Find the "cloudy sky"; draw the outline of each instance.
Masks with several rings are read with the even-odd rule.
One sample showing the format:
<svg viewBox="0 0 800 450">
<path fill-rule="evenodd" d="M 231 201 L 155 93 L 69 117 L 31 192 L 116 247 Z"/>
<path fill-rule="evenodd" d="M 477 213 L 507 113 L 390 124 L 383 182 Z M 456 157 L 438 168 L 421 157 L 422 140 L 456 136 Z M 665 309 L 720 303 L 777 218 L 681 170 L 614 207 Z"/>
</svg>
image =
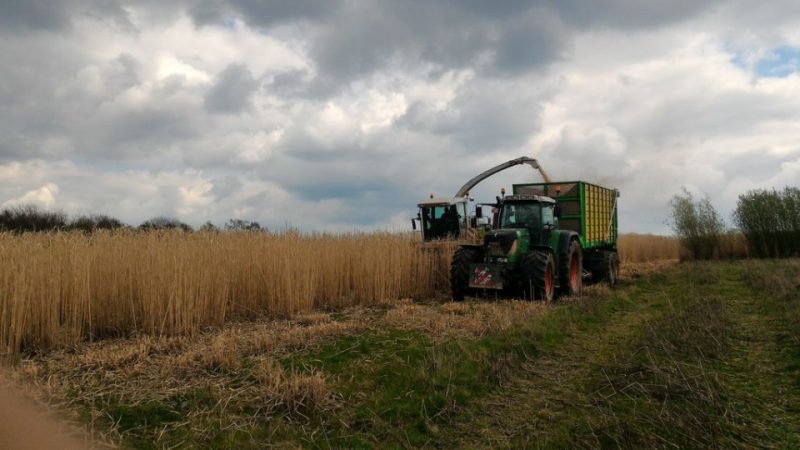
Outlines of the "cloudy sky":
<svg viewBox="0 0 800 450">
<path fill-rule="evenodd" d="M 157 215 L 171 215 L 194 225 L 237 217 L 276 227 L 288 224 L 310 230 L 407 229 L 416 204 L 430 192 L 451 196 L 468 178 L 497 163 L 522 155 L 535 156 L 555 179 L 583 179 L 621 189 L 621 230 L 665 233 L 666 201 L 683 186 L 709 196 L 727 217 L 739 193 L 752 188 L 800 183 L 800 1 L 594 0 L 487 1 L 479 0 L 334 1 L 207 0 L 115 2 L 111 0 L 0 0 L 0 206 L 29 203 L 74 214 L 102 212 L 134 224 Z M 485 201 L 513 182 L 540 180 L 528 167 L 518 167 L 485 182 L 473 195 Z"/>
</svg>

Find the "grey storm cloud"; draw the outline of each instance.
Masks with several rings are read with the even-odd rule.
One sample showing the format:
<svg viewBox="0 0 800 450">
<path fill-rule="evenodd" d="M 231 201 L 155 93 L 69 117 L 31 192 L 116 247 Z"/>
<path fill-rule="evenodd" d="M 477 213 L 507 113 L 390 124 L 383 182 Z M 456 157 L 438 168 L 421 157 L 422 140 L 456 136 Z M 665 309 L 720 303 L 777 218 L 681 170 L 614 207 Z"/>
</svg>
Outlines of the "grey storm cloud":
<svg viewBox="0 0 800 450">
<path fill-rule="evenodd" d="M 0 4 L 0 206 L 29 200 L 71 212 L 105 212 L 133 222 L 163 213 L 197 224 L 240 216 L 274 227 L 290 223 L 304 228 L 341 230 L 405 227 L 417 201 L 429 192 L 449 194 L 475 173 L 515 156 L 534 154 L 555 177 L 584 178 L 622 189 L 624 230 L 664 231 L 664 204 L 682 183 L 695 192 L 707 192 L 729 211 L 738 191 L 800 179 L 800 149 L 795 139 L 800 120 L 800 74 L 771 78 L 757 72 L 757 61 L 778 48 L 799 48 L 800 11 L 794 2 L 776 2 L 767 7 L 753 1 L 551 0 L 489 2 L 478 0 L 402 1 L 356 0 L 184 0 L 180 1 L 34 0 Z M 498 187 L 532 179 L 530 170 L 513 170 L 475 190 L 476 198 L 492 198 Z"/>
<path fill-rule="evenodd" d="M 557 59 L 569 41 L 569 35 L 562 30 L 559 18 L 549 9 L 540 8 L 500 6 L 494 15 L 482 15 L 474 4 L 456 5 L 443 2 L 388 2 L 379 7 L 371 2 L 353 2 L 319 24 L 319 37 L 313 43 L 312 54 L 323 76 L 348 79 L 370 73 L 383 66 L 396 64 L 401 66 L 422 61 L 448 68 L 473 66 L 478 67 L 486 66 L 485 60 L 490 61 L 489 70 L 512 71 L 545 66 Z M 519 11 L 527 20 L 511 15 L 511 11 Z"/>
<path fill-rule="evenodd" d="M 140 62 L 128 54 L 122 54 L 110 61 L 107 66 L 104 81 L 106 91 L 110 96 L 118 95 L 132 87 L 138 85 L 141 81 L 139 73 L 141 66 Z"/>
<path fill-rule="evenodd" d="M 0 15 L 0 27 L 15 30 L 29 29 L 38 30 L 44 29 L 48 30 L 61 29 L 67 27 L 70 23 L 71 15 L 69 2 L 53 2 L 47 1 L 33 0 L 23 2 L 9 1 L 3 2 L 2 11 Z"/>
<path fill-rule="evenodd" d="M 559 58 L 569 45 L 571 29 L 567 29 L 562 22 L 584 27 L 614 27 L 631 28 L 666 25 L 711 7 L 716 2 L 701 2 L 682 0 L 677 2 L 614 0 L 595 2 L 550 0 L 497 2 L 448 0 L 435 2 L 416 0 L 401 2 L 353 1 L 349 2 L 308 0 L 296 2 L 233 0 L 229 2 L 202 2 L 195 6 L 202 13 L 195 19 L 204 24 L 223 21 L 236 14 L 256 26 L 270 26 L 292 20 L 304 20 L 315 24 L 312 54 L 324 75 L 339 77 L 350 77 L 368 72 L 399 59 L 419 59 L 449 66 L 470 64 L 487 52 L 493 54 L 491 69 L 514 71 L 543 66 Z"/>
<path fill-rule="evenodd" d="M 59 32 L 72 28 L 74 20 L 83 17 L 89 17 L 109 20 L 119 26 L 127 27 L 131 25 L 127 7 L 138 2 L 128 1 L 118 2 L 103 0 L 36 0 L 16 1 L 10 0 L 0 3 L 0 35 L 5 31 L 28 33 L 26 32 Z M 157 1 L 137 3 L 157 7 L 160 16 L 171 7 L 160 5 Z"/>
<path fill-rule="evenodd" d="M 515 83 L 501 82 L 482 83 L 461 91 L 448 108 L 442 111 L 433 111 L 422 102 L 412 105 L 404 116 L 398 119 L 397 124 L 411 130 L 427 130 L 435 134 L 453 139 L 467 152 L 483 152 L 489 149 L 498 150 L 519 148 L 531 134 L 539 130 L 541 123 L 541 106 L 542 94 L 536 89 L 526 89 L 523 83 Z"/>
<path fill-rule="evenodd" d="M 258 86 L 258 81 L 253 76 L 246 66 L 238 64 L 234 64 L 225 68 L 220 75 L 214 86 L 209 89 L 205 97 L 205 104 L 209 111 L 221 113 L 239 113 L 249 108 L 251 96 Z"/>
<path fill-rule="evenodd" d="M 564 20 L 577 26 L 634 28 L 657 27 L 688 18 L 721 3 L 719 0 L 698 1 L 690 0 L 681 0 L 666 2 L 655 0 L 602 0 L 591 2 L 579 0 L 553 0 L 550 4 L 557 8 Z"/>
<path fill-rule="evenodd" d="M 319 69 L 319 84 L 337 84 L 370 73 L 388 64 L 424 61 L 449 67 L 470 65 L 485 54 L 494 55 L 493 69 L 512 70 L 545 65 L 558 58 L 568 40 L 568 34 L 561 29 L 557 10 L 550 3 L 524 2 L 460 2 L 454 1 L 432 2 L 416 0 L 405 2 L 347 1 L 297 1 L 201 0 L 189 4 L 188 12 L 198 26 L 223 25 L 237 17 L 256 27 L 269 28 L 297 21 L 311 38 L 311 55 Z"/>
<path fill-rule="evenodd" d="M 239 15 L 247 19 L 252 24 L 264 27 L 296 20 L 314 20 L 323 18 L 337 9 L 343 2 L 339 0 L 329 0 L 325 1 L 313 0 L 298 0 L 292 1 L 270 0 L 198 0 L 188 4 L 188 13 L 198 25 L 214 25 L 227 20 L 234 15 Z"/>
</svg>

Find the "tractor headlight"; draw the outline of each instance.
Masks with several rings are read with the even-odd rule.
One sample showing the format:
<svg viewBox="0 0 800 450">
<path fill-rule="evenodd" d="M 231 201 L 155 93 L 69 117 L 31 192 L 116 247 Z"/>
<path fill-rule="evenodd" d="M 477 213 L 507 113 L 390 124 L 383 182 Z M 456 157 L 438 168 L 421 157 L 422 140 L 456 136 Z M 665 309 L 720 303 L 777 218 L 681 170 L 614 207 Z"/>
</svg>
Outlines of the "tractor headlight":
<svg viewBox="0 0 800 450">
<path fill-rule="evenodd" d="M 518 240 L 515 239 L 507 254 L 509 256 L 510 256 L 516 253 L 518 246 Z"/>
<path fill-rule="evenodd" d="M 500 257 L 504 255 L 501 244 L 498 242 L 490 242 L 488 248 L 488 252 L 489 256 L 496 257 Z"/>
</svg>

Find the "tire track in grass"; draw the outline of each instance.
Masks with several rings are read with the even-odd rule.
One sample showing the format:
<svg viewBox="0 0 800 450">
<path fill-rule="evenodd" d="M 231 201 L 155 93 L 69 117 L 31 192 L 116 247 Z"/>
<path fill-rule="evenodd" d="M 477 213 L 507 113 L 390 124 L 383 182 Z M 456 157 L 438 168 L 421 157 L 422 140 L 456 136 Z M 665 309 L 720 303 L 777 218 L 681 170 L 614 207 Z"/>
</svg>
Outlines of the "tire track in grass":
<svg viewBox="0 0 800 450">
<path fill-rule="evenodd" d="M 732 397 L 732 405 L 742 414 L 758 420 L 734 431 L 751 447 L 800 448 L 800 379 L 797 371 L 799 355 L 797 345 L 784 338 L 793 332 L 791 318 L 784 315 L 786 303 L 800 301 L 800 296 L 781 298 L 774 289 L 763 289 L 764 283 L 754 283 L 749 280 L 753 277 L 765 277 L 767 282 L 791 284 L 791 279 L 772 278 L 777 274 L 771 272 L 791 267 L 776 261 L 757 261 L 740 265 L 737 271 L 727 273 L 728 285 L 747 288 L 742 296 L 743 289 L 732 289 L 727 304 L 727 312 L 736 326 L 732 328 L 730 357 L 725 359 L 722 367 L 731 390 L 740 394 Z M 783 272 L 784 276 L 800 277 L 800 270 Z M 754 430 L 759 432 L 751 439 Z"/>
<path fill-rule="evenodd" d="M 425 334 L 396 330 L 347 337 L 327 343 L 311 351 L 290 356 L 284 363 L 288 366 L 318 370 L 339 378 L 335 389 L 343 395 L 343 409 L 337 413 L 337 420 L 323 426 L 327 440 L 322 442 L 311 437 L 305 444 L 310 447 L 414 447 L 453 447 L 448 438 L 454 425 L 459 423 L 470 407 L 516 379 L 529 358 L 539 361 L 538 355 L 552 356 L 571 335 L 601 330 L 611 318 L 626 316 L 618 313 L 641 310 L 645 307 L 636 294 L 647 280 L 642 280 L 614 293 L 567 300 L 567 304 L 553 308 L 547 314 L 520 322 L 511 328 L 474 340 L 455 340 L 437 343 Z"/>
<path fill-rule="evenodd" d="M 576 388 L 592 369 L 586 361 L 614 346 L 623 344 L 639 330 L 644 322 L 660 312 L 657 306 L 668 302 L 662 287 L 668 278 L 662 273 L 616 290 L 606 298 L 580 301 L 571 307 L 575 309 L 573 313 L 571 337 L 561 345 L 539 357 L 532 358 L 523 364 L 523 370 L 508 382 L 504 390 L 473 405 L 462 412 L 462 421 L 456 424 L 444 441 L 444 447 L 474 448 L 497 447 L 541 447 L 550 444 L 549 435 L 554 427 L 561 427 L 566 422 L 573 422 L 577 413 L 581 413 L 585 400 Z M 600 313 L 600 301 L 609 310 L 604 314 Z M 590 325 L 585 330 L 576 325 L 587 321 Z"/>
<path fill-rule="evenodd" d="M 482 448 L 491 447 L 538 448 L 667 448 L 674 447 L 729 448 L 800 448 L 800 390 L 793 369 L 797 365 L 782 339 L 790 322 L 781 317 L 775 298 L 755 290 L 744 283 L 747 267 L 741 263 L 685 264 L 645 283 L 617 291 L 606 302 L 620 302 L 619 296 L 629 296 L 626 306 L 603 322 L 601 314 L 598 328 L 579 330 L 562 345 L 526 362 L 523 369 L 500 391 L 465 408 L 460 420 L 442 440 L 440 447 Z"/>
</svg>

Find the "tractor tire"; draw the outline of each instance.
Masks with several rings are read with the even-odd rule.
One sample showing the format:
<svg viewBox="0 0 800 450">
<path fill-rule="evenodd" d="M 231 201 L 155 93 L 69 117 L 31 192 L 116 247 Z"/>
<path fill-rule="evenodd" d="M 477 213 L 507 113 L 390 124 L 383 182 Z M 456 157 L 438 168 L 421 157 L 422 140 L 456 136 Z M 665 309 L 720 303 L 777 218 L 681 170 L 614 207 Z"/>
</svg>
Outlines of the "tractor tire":
<svg viewBox="0 0 800 450">
<path fill-rule="evenodd" d="M 583 283 L 583 260 L 581 247 L 577 240 L 573 240 L 570 244 L 566 254 L 562 255 L 559 262 L 559 295 L 575 296 L 581 294 Z"/>
<path fill-rule="evenodd" d="M 619 258 L 617 252 L 607 252 L 605 256 L 605 282 L 611 287 L 615 287 L 619 280 Z"/>
<path fill-rule="evenodd" d="M 460 247 L 455 253 L 452 259 L 450 273 L 451 294 L 454 301 L 463 301 L 465 296 L 469 291 L 470 264 L 480 262 L 482 254 L 480 248 L 470 247 Z"/>
<path fill-rule="evenodd" d="M 523 262 L 523 290 L 525 298 L 540 300 L 546 303 L 551 303 L 555 300 L 556 273 L 554 257 L 551 252 L 540 250 L 532 250 L 525 258 Z"/>
</svg>

